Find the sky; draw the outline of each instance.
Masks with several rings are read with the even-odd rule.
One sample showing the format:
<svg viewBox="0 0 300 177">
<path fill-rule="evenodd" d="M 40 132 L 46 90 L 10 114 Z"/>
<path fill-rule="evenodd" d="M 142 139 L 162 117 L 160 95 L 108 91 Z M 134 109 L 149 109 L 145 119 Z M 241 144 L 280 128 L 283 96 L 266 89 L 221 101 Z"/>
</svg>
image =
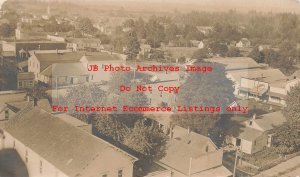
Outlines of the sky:
<svg viewBox="0 0 300 177">
<path fill-rule="evenodd" d="M 211 10 L 225 10 L 234 9 L 242 11 L 257 10 L 257 11 L 288 12 L 293 12 L 300 13 L 300 0 L 81 0 L 87 2 L 119 2 L 122 4 L 128 2 L 133 5 L 138 4 L 144 4 L 142 3 L 149 4 L 153 3 L 160 4 L 170 4 L 170 6 L 176 7 L 176 3 L 178 8 L 178 9 L 183 8 L 187 10 L 193 9 L 198 10 L 206 9 Z"/>
</svg>

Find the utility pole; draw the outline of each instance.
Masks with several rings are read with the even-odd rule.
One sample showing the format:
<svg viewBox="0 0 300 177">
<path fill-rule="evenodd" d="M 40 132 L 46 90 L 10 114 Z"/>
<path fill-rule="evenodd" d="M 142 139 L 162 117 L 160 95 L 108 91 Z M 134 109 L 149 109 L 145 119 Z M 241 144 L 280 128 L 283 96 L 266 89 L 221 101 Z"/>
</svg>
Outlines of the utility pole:
<svg viewBox="0 0 300 177">
<path fill-rule="evenodd" d="M 234 165 L 233 176 L 234 177 L 236 177 L 236 169 L 238 156 L 238 152 L 239 150 L 237 146 L 236 149 L 236 153 Z"/>
</svg>

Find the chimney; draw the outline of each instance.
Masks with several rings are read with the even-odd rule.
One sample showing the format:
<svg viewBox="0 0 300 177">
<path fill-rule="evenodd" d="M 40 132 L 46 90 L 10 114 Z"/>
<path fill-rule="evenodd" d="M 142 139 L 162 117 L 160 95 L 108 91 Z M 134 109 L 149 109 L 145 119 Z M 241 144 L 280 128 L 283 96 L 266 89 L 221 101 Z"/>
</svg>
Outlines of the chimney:
<svg viewBox="0 0 300 177">
<path fill-rule="evenodd" d="M 10 116 L 9 113 L 9 109 L 5 109 L 5 119 L 8 120 Z"/>
<path fill-rule="evenodd" d="M 38 105 L 38 99 L 36 98 L 34 98 L 34 107 L 37 107 Z"/>
<path fill-rule="evenodd" d="M 190 127 L 189 126 L 187 130 L 189 135 L 191 132 Z"/>
<path fill-rule="evenodd" d="M 257 119 L 256 118 L 256 113 L 254 113 L 252 119 L 253 120 Z"/>
<path fill-rule="evenodd" d="M 174 133 L 171 129 L 170 134 L 170 139 L 174 139 L 173 138 Z"/>
</svg>

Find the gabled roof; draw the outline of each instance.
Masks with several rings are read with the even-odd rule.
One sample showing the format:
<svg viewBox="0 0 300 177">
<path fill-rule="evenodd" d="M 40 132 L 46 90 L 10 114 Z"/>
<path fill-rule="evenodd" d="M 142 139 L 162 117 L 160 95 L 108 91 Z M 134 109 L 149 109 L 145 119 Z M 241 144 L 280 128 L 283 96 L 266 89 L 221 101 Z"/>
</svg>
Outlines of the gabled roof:
<svg viewBox="0 0 300 177">
<path fill-rule="evenodd" d="M 117 54 L 111 54 L 108 52 L 88 52 L 90 53 L 85 53 L 83 57 L 81 58 L 86 58 L 87 60 L 91 62 L 94 61 L 92 62 L 103 61 L 108 61 L 121 60 L 121 57 Z"/>
<path fill-rule="evenodd" d="M 69 76 L 81 76 L 88 75 L 88 71 L 87 70 L 83 65 L 82 63 L 55 63 L 49 66 L 39 74 L 50 77 Z"/>
<path fill-rule="evenodd" d="M 251 58 L 247 57 L 228 57 L 224 58 L 220 57 L 218 57 L 214 58 L 206 59 L 206 61 L 212 62 L 220 64 L 225 65 L 225 69 L 228 71 L 229 70 L 240 70 L 245 69 L 258 68 L 262 68 L 262 66 L 260 65 L 255 61 Z"/>
<path fill-rule="evenodd" d="M 231 75 L 235 82 L 240 82 L 241 80 L 241 78 L 253 79 L 258 81 L 265 82 L 271 84 L 277 82 L 286 81 L 287 79 L 287 77 L 278 69 L 251 69 L 247 70 L 231 71 L 226 72 Z"/>
<path fill-rule="evenodd" d="M 38 61 L 39 59 L 40 63 L 40 70 L 42 71 L 52 64 L 57 63 L 70 63 L 79 62 L 82 57 L 84 54 L 85 53 L 75 52 L 68 52 L 64 53 L 36 53 L 35 55 Z"/>
<path fill-rule="evenodd" d="M 217 149 L 216 147 L 209 138 L 199 134 L 192 132 L 188 133 L 188 130 L 178 126 L 175 126 L 173 129 L 174 135 L 173 133 L 173 137 L 167 144 L 167 148 L 165 157 L 162 158 L 159 162 L 170 167 L 175 170 L 185 174 L 188 174 L 189 170 L 190 158 L 196 158 L 209 152 L 216 151 Z M 205 151 L 207 145 L 209 147 L 208 152 Z"/>
<path fill-rule="evenodd" d="M 257 139 L 257 138 L 263 134 L 263 132 L 255 129 L 254 128 L 246 127 L 242 127 L 241 129 L 238 137 L 245 140 L 249 141 L 253 141 Z"/>
<path fill-rule="evenodd" d="M 269 114 L 264 114 L 260 116 L 259 116 L 255 119 L 255 123 L 265 131 L 271 130 L 285 123 L 286 122 L 286 118 L 285 117 L 280 110 L 276 112 L 268 113 Z"/>
<path fill-rule="evenodd" d="M 5 131 L 21 142 L 36 153 L 67 175 L 71 177 L 80 176 L 94 176 L 99 166 L 100 165 L 106 163 L 113 162 L 117 163 L 121 161 L 131 162 L 132 163 L 137 159 L 134 157 L 117 148 L 101 139 L 95 137 L 55 117 L 43 110 L 37 107 L 32 107 L 32 105 L 28 105 L 25 109 L 21 110 L 15 117 L 9 120 L 5 127 Z M 110 154 L 112 155 L 110 159 L 103 159 L 106 154 Z"/>
</svg>

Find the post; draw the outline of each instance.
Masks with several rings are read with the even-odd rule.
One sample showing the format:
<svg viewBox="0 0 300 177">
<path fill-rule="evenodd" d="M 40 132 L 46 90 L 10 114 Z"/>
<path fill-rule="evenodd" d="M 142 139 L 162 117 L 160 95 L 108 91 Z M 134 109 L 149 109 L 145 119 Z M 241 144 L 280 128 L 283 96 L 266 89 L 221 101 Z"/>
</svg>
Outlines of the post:
<svg viewBox="0 0 300 177">
<path fill-rule="evenodd" d="M 236 176 L 236 168 L 237 164 L 238 152 L 238 146 L 236 149 L 236 153 L 234 165 L 233 176 L 234 177 Z"/>
</svg>

